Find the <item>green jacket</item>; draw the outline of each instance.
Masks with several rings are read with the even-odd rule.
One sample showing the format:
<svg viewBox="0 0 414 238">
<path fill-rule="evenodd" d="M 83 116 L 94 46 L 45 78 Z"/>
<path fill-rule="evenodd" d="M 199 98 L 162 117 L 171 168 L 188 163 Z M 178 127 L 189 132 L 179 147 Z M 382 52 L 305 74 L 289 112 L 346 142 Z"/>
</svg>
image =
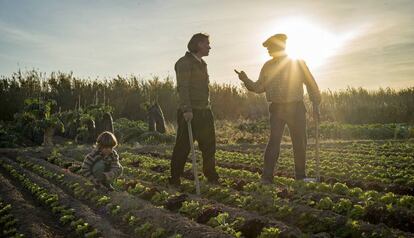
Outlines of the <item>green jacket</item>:
<svg viewBox="0 0 414 238">
<path fill-rule="evenodd" d="M 177 88 L 179 99 L 179 103 L 180 109 L 184 112 L 190 112 L 194 109 L 206 109 L 210 107 L 209 94 L 209 76 L 207 70 L 207 64 L 203 60 L 199 61 L 189 52 L 185 52 L 187 53 L 177 61 L 175 65 L 175 69 L 177 82 Z"/>
</svg>

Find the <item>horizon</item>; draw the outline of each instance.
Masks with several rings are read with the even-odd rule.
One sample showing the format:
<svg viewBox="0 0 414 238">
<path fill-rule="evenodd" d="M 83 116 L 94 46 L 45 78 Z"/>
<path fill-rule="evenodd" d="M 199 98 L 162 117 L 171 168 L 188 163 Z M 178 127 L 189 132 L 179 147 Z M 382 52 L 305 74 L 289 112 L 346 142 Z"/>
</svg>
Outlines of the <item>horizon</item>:
<svg viewBox="0 0 414 238">
<path fill-rule="evenodd" d="M 176 0 L 167 2 L 157 1 L 125 1 L 118 3 L 107 1 L 74 1 L 62 3 L 47 0 L 41 2 L 0 2 L 0 32 L 4 36 L 0 41 L 0 75 L 7 76 L 20 70 L 37 70 L 48 75 L 52 72 L 73 72 L 74 77 L 86 79 L 108 79 L 133 75 L 146 80 L 158 75 L 163 80 L 167 75 L 175 79 L 174 64 L 185 53 L 187 43 L 193 33 L 206 32 L 211 36 L 211 55 L 203 59 L 208 63 L 210 82 L 242 86 L 234 73 L 233 68 L 244 70 L 252 80 L 257 80 L 260 69 L 268 58 L 266 49 L 261 44 L 270 35 L 283 32 L 288 34 L 287 47 L 291 46 L 297 56 L 305 59 L 322 91 L 361 87 L 370 90 L 385 88 L 401 89 L 414 86 L 414 17 L 411 13 L 414 9 L 414 2 L 405 0 L 393 1 L 335 2 L 329 1 L 276 3 L 272 1 L 251 2 L 247 1 L 200 1 Z"/>
</svg>

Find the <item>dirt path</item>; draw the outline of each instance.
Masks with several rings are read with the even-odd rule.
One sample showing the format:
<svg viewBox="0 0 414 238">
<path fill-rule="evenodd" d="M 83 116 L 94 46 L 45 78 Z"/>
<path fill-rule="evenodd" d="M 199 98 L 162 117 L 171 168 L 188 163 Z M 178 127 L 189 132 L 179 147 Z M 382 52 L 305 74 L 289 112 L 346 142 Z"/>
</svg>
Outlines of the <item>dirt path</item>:
<svg viewBox="0 0 414 238">
<path fill-rule="evenodd" d="M 0 194 L 4 201 L 12 205 L 12 214 L 18 219 L 19 231 L 27 237 L 34 237 L 55 238 L 68 237 L 64 228 L 62 228 L 58 221 L 53 217 L 51 213 L 39 206 L 26 191 L 21 191 L 18 185 L 13 182 L 6 176 L 0 173 Z"/>
<path fill-rule="evenodd" d="M 98 229 L 105 237 L 121 237 L 129 237 L 121 231 L 113 227 L 109 221 L 103 217 L 97 214 L 90 208 L 86 205 L 79 201 L 73 198 L 58 187 L 54 185 L 47 180 L 42 178 L 28 170 L 22 168 L 15 162 L 9 159 L 3 158 L 2 159 L 11 165 L 18 171 L 22 174 L 24 174 L 33 181 L 33 182 L 46 189 L 51 193 L 58 195 L 59 199 L 62 203 L 67 205 L 75 209 L 75 214 L 81 218 L 82 218 L 93 227 Z"/>
</svg>

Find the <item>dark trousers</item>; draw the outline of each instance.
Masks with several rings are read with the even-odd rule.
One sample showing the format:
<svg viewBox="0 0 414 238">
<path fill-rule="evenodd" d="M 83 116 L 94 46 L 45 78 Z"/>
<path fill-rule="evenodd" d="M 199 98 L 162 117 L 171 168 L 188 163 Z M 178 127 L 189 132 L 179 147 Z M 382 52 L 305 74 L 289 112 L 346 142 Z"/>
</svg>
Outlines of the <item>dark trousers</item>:
<svg viewBox="0 0 414 238">
<path fill-rule="evenodd" d="M 306 131 L 306 110 L 302 101 L 293 103 L 277 104 L 273 103 L 269 106 L 270 118 L 270 130 L 271 128 L 270 137 L 265 151 L 264 160 L 264 164 L 262 178 L 268 180 L 273 180 L 273 172 L 279 156 L 280 150 L 280 145 L 284 129 L 287 123 L 289 130 L 293 146 L 295 169 L 295 175 L 296 179 L 302 179 L 306 177 L 305 171 L 306 161 L 306 146 L 307 142 Z"/>
<path fill-rule="evenodd" d="M 218 179 L 218 175 L 215 169 L 215 156 L 216 146 L 214 122 L 213 114 L 210 109 L 205 109 L 201 110 L 193 109 L 193 119 L 191 120 L 193 139 L 197 141 L 203 157 L 203 173 L 209 180 L 213 181 Z M 187 123 L 184 118 L 182 110 L 178 110 L 177 119 L 178 126 L 176 140 L 171 160 L 171 178 L 174 180 L 178 180 L 182 175 L 186 161 L 190 151 L 188 128 Z"/>
</svg>

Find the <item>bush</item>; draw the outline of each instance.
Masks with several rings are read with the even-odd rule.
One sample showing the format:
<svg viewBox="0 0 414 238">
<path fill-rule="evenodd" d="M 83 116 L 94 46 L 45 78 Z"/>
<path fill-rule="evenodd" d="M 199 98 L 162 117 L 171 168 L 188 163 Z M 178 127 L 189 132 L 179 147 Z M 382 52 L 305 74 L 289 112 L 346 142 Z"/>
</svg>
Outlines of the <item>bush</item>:
<svg viewBox="0 0 414 238">
<path fill-rule="evenodd" d="M 117 138 L 120 143 L 133 143 L 137 142 L 145 144 L 150 144 L 169 143 L 173 142 L 175 138 L 173 135 L 166 134 L 162 134 L 156 131 L 150 132 L 148 130 L 148 126 L 146 122 L 140 121 L 134 121 L 124 118 L 120 118 L 114 122 L 114 126 L 115 134 Z"/>
<path fill-rule="evenodd" d="M 139 137 L 145 132 L 148 131 L 148 127 L 146 123 L 142 121 L 133 121 L 126 118 L 120 118 L 114 122 L 114 126 L 115 134 L 119 142 L 124 143 L 130 143 L 138 141 Z"/>
</svg>

